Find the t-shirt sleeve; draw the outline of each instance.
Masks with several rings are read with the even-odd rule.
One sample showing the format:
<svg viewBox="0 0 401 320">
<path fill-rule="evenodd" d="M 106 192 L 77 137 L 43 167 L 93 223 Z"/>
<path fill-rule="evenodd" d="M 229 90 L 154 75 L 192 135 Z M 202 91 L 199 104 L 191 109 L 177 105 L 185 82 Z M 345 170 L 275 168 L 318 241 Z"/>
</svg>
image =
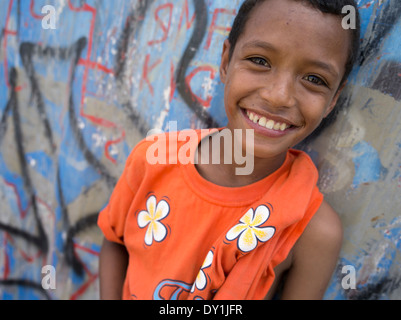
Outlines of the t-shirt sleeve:
<svg viewBox="0 0 401 320">
<path fill-rule="evenodd" d="M 107 240 L 120 244 L 124 244 L 124 238 L 125 222 L 136 192 L 142 180 L 144 172 L 143 163 L 143 159 L 141 156 L 140 148 L 143 143 L 139 143 L 134 149 L 128 158 L 123 172 L 114 188 L 107 205 L 99 214 L 98 221 L 98 225 Z"/>
</svg>

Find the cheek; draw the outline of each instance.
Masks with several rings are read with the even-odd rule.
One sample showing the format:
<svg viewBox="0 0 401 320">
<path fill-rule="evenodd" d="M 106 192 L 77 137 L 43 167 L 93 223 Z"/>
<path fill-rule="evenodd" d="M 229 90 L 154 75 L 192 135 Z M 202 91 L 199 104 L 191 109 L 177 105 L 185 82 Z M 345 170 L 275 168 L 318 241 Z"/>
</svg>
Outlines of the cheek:
<svg viewBox="0 0 401 320">
<path fill-rule="evenodd" d="M 303 104 L 302 113 L 304 118 L 305 124 L 313 127 L 317 127 L 323 119 L 324 118 L 329 105 L 326 99 L 312 98 L 313 99 L 305 100 Z"/>
<path fill-rule="evenodd" d="M 224 102 L 228 103 L 227 107 L 231 108 L 238 105 L 242 99 L 248 97 L 255 88 L 254 84 L 250 85 L 250 80 L 245 80 L 246 76 L 242 73 L 238 73 L 228 74 L 224 89 Z"/>
<path fill-rule="evenodd" d="M 224 105 L 226 112 L 227 116 L 229 117 L 235 113 L 237 108 L 238 100 L 238 90 L 235 90 L 235 87 L 232 81 L 228 81 L 225 85 L 224 92 Z"/>
</svg>

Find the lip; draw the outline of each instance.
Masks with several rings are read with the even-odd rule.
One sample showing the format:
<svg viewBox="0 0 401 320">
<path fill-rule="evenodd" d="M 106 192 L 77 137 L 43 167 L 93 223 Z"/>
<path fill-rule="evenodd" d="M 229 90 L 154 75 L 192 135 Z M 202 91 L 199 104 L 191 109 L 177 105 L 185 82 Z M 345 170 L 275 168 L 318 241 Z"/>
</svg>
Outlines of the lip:
<svg viewBox="0 0 401 320">
<path fill-rule="evenodd" d="M 247 111 L 254 112 L 254 113 L 262 115 L 260 112 L 253 111 L 240 108 L 246 123 L 251 127 L 258 133 L 265 136 L 273 138 L 280 138 L 297 129 L 297 126 L 296 126 L 290 122 L 282 118 L 274 116 L 269 116 L 271 115 L 265 116 L 265 117 L 272 120 L 276 122 L 289 124 L 291 126 L 283 131 L 270 129 L 263 127 L 256 123 L 250 120 L 246 113 Z"/>
</svg>

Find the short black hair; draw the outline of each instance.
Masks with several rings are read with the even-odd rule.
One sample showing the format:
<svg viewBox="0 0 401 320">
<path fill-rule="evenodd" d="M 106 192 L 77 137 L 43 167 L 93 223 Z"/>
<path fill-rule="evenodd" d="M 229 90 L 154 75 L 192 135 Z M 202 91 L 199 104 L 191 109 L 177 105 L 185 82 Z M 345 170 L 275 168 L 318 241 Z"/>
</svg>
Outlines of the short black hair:
<svg viewBox="0 0 401 320">
<path fill-rule="evenodd" d="M 350 5 L 355 8 L 356 17 L 355 21 L 356 23 L 355 28 L 350 28 L 351 36 L 351 42 L 349 55 L 345 67 L 345 72 L 340 85 L 346 81 L 353 68 L 353 67 L 359 56 L 360 44 L 360 15 L 354 0 L 292 0 L 295 1 L 302 2 L 326 14 L 332 14 L 344 18 L 347 13 L 343 13 L 343 7 Z M 231 60 L 236 44 L 240 36 L 244 31 L 245 26 L 253 9 L 262 3 L 269 0 L 245 0 L 240 8 L 232 26 L 228 39 L 230 44 L 229 59 Z"/>
</svg>

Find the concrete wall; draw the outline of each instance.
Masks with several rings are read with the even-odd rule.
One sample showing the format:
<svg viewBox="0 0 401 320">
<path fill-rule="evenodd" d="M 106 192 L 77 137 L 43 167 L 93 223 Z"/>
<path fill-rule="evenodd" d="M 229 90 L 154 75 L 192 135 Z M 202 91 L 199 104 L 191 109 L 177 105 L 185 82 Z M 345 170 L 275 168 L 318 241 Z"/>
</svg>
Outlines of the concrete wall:
<svg viewBox="0 0 401 320">
<path fill-rule="evenodd" d="M 89 0 L 0 0 L 1 39 L 0 48 L 0 297 L 6 299 L 98 299 L 98 257 L 102 235 L 96 227 L 97 214 L 106 203 L 131 149 L 152 128 L 166 129 L 169 120 L 178 120 L 178 129 L 225 125 L 225 118 L 222 103 L 222 87 L 218 73 L 221 47 L 241 0 L 121 0 L 111 1 Z M 345 238 L 338 267 L 326 295 L 326 299 L 401 299 L 400 278 L 401 220 L 400 216 L 401 164 L 400 150 L 401 146 L 401 51 L 400 22 L 401 2 L 394 0 L 369 1 L 361 0 L 359 4 L 363 20 L 364 52 L 340 104 L 348 106 L 340 111 L 336 122 L 306 148 L 321 171 L 320 185 L 328 200 L 341 215 L 345 228 Z M 44 290 L 42 284 L 42 268 L 45 264 L 55 266 L 57 285 L 55 290 Z M 344 290 L 341 283 L 346 273 L 342 273 L 345 264 L 355 267 L 356 289 Z M 41 10 L 47 3 L 55 7 L 55 21 L 50 21 Z M 55 29 L 45 29 L 51 22 L 55 22 Z"/>
</svg>

